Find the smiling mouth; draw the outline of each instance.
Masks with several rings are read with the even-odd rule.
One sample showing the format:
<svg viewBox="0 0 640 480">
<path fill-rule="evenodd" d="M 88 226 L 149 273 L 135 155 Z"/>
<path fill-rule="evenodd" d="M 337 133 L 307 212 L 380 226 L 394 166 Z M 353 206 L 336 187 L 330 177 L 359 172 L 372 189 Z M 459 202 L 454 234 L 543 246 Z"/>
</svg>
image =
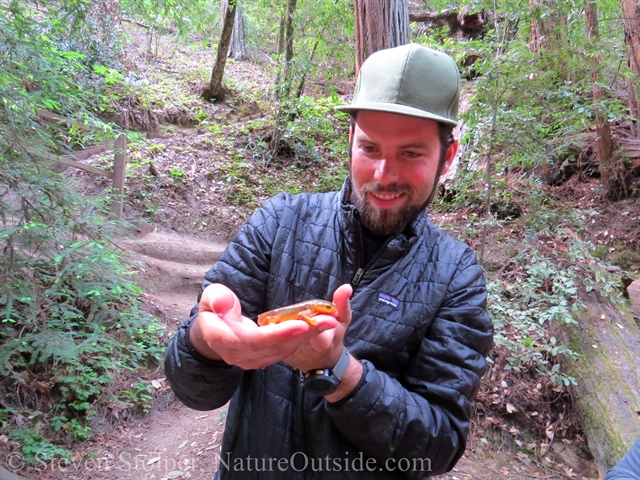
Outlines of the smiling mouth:
<svg viewBox="0 0 640 480">
<path fill-rule="evenodd" d="M 394 192 L 374 192 L 376 193 L 371 193 L 371 195 L 380 200 L 385 201 L 389 201 L 394 200 L 404 195 L 404 193 Z"/>
</svg>

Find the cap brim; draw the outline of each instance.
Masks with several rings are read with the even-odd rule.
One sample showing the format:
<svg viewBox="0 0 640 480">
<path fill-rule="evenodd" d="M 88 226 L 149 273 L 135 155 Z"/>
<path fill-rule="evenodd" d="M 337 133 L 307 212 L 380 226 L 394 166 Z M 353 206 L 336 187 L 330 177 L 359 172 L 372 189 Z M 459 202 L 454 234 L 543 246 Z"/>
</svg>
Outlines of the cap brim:
<svg viewBox="0 0 640 480">
<path fill-rule="evenodd" d="M 351 113 L 359 110 L 376 111 L 399 114 L 434 120 L 440 122 L 451 125 L 456 126 L 457 122 L 445 117 L 441 116 L 419 109 L 405 105 L 388 103 L 368 103 L 360 105 L 356 104 L 337 106 L 333 109 L 344 112 Z"/>
</svg>

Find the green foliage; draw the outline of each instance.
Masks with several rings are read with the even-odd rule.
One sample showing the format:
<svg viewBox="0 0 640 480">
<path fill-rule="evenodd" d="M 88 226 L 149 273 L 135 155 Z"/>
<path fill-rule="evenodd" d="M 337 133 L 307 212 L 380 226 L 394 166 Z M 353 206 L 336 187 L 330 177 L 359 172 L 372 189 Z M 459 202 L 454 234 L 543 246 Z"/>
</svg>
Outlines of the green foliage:
<svg viewBox="0 0 640 480">
<path fill-rule="evenodd" d="M 35 167 L 28 159 L 5 157 L 0 183 L 10 194 L 3 197 L 0 242 L 2 250 L 0 272 L 5 280 L 0 290 L 0 384 L 5 398 L 22 406 L 24 416 L 32 418 L 32 424 L 38 431 L 68 435 L 78 439 L 87 438 L 91 433 L 86 421 L 98 406 L 110 404 L 112 395 L 107 387 L 125 371 L 134 371 L 160 359 L 162 350 L 160 343 L 162 327 L 140 311 L 140 289 L 129 279 L 130 271 L 115 252 L 105 246 L 117 224 L 103 220 L 107 214 L 105 208 L 77 197 L 67 190 L 61 179 Z M 52 402 L 47 409 L 42 407 L 38 392 L 18 400 L 16 386 L 28 387 L 39 384 Z M 23 199 L 23 203 L 11 200 L 16 193 Z M 34 410 L 42 410 L 42 415 L 33 417 Z M 38 205 L 32 205 L 29 199 L 39 199 Z"/>
<path fill-rule="evenodd" d="M 293 67 L 294 78 L 298 78 L 302 73 L 311 78 L 321 78 L 326 81 L 332 78 L 341 77 L 354 66 L 354 15 L 353 8 L 349 2 L 337 2 L 333 0 L 309 0 L 298 4 L 294 17 L 295 27 L 294 52 L 298 52 L 294 58 L 295 63 Z M 292 85 L 298 83 L 292 80 Z"/>
<path fill-rule="evenodd" d="M 152 32 L 170 33 L 176 27 L 180 36 L 184 38 L 189 35 L 201 40 L 209 40 L 216 37 L 221 28 L 221 12 L 219 6 L 215 6 L 210 2 L 200 0 L 185 2 L 180 2 L 173 0 L 123 0 L 121 4 L 122 11 L 130 15 L 136 15 L 152 26 Z"/>
<path fill-rule="evenodd" d="M 487 199 L 486 185 L 490 180 L 493 190 L 489 203 L 494 217 L 502 206 L 519 205 L 524 217 L 509 226 L 511 237 L 527 234 L 527 241 L 515 240 L 512 248 L 503 249 L 501 261 L 518 265 L 511 275 L 489 276 L 489 308 L 496 325 L 496 342 L 509 350 L 507 369 L 532 371 L 566 387 L 575 381 L 560 371 L 559 358 L 577 355 L 554 335 L 560 325 L 573 322 L 573 315 L 580 306 L 578 292 L 596 291 L 614 303 L 620 301 L 620 279 L 607 272 L 592 254 L 596 248 L 572 238 L 567 232 L 582 231 L 586 218 L 596 212 L 573 211 L 554 204 L 530 172 L 543 165 L 553 163 L 559 166 L 576 161 L 579 154 L 587 146 L 581 136 L 594 125 L 594 110 L 600 109 L 613 121 L 624 119 L 626 108 L 613 92 L 624 89 L 626 64 L 618 4 L 608 3 L 601 26 L 601 37 L 597 42 L 587 39 L 583 2 L 541 3 L 532 9 L 522 9 L 520 4 L 507 1 L 499 5 L 475 1 L 476 10 L 489 7 L 500 19 L 483 39 L 458 42 L 444 35 L 418 38 L 420 42 L 448 52 L 458 61 L 461 70 L 470 80 L 466 86 L 470 108 L 463 114 L 464 126 L 460 142 L 467 147 L 458 168 L 458 176 L 449 186 L 452 193 L 443 203 L 473 211 L 469 218 L 483 211 Z M 599 55 L 602 87 L 607 94 L 601 104 L 593 105 L 593 64 L 588 60 Z M 544 39 L 546 45 L 532 53 L 529 25 L 533 19 L 550 27 Z M 463 236 L 472 239 L 480 224 L 491 227 L 493 232 L 507 229 L 506 224 L 492 217 L 469 222 Z M 546 243 L 537 241 L 538 236 L 547 239 L 549 243 L 569 246 L 561 251 L 540 248 Z M 479 58 L 472 66 L 463 67 L 463 62 L 472 56 Z M 484 162 L 490 152 L 491 159 L 490 179 Z M 435 8 L 447 8 L 441 1 Z M 512 172 L 522 172 L 517 180 Z"/>
<path fill-rule="evenodd" d="M 16 429 L 11 432 L 11 439 L 23 445 L 22 452 L 27 461 L 35 461 L 33 460 L 46 461 L 51 460 L 56 457 L 66 459 L 70 459 L 72 455 L 68 451 L 51 443 L 41 434 L 37 433 L 30 429 Z"/>
<path fill-rule="evenodd" d="M 560 371 L 559 361 L 562 356 L 573 357 L 578 355 L 549 332 L 558 329 L 554 325 L 577 322 L 573 315 L 582 305 L 578 298 L 579 287 L 588 291 L 595 289 L 602 295 L 616 302 L 620 295 L 616 288 L 616 280 L 598 270 L 589 270 L 579 263 L 565 264 L 562 259 L 543 256 L 540 251 L 527 249 L 518 255 L 517 260 L 522 267 L 523 277 L 513 283 L 498 279 L 488 282 L 489 298 L 489 310 L 496 328 L 495 342 L 507 348 L 512 354 L 507 358 L 507 369 L 522 370 L 533 369 L 537 374 L 548 376 L 551 381 L 568 386 L 576 381 Z M 588 255 L 588 245 L 573 242 L 567 261 Z"/>
<path fill-rule="evenodd" d="M 184 180 L 185 176 L 185 174 L 183 170 L 179 167 L 171 165 L 168 170 L 170 177 L 176 180 Z"/>
<path fill-rule="evenodd" d="M 339 191 L 341 188 L 343 183 L 349 172 L 344 164 L 336 166 L 325 168 L 320 176 L 318 177 L 317 182 L 316 190 L 318 193 L 334 191 Z"/>
<path fill-rule="evenodd" d="M 561 376 L 554 365 L 560 355 L 576 356 L 567 346 L 560 345 L 555 336 L 550 336 L 545 324 L 549 322 L 570 323 L 575 322 L 571 314 L 577 308 L 575 303 L 577 291 L 575 280 L 575 272 L 559 270 L 556 263 L 547 258 L 540 258 L 537 252 L 528 251 L 520 257 L 521 262 L 527 258 L 524 268 L 526 276 L 518 282 L 509 283 L 498 280 L 488 283 L 489 297 L 489 310 L 496 328 L 495 339 L 496 343 L 507 347 L 511 353 L 507 360 L 507 369 L 533 368 L 537 374 L 546 375 L 556 381 L 560 380 L 568 385 L 571 379 Z"/>
<path fill-rule="evenodd" d="M 146 413 L 151 409 L 152 392 L 153 388 L 149 383 L 142 381 L 136 381 L 130 389 L 122 390 L 120 398 L 125 404 L 135 408 L 138 408 Z"/>
<path fill-rule="evenodd" d="M 343 103 L 335 94 L 326 98 L 315 98 L 304 96 L 298 99 L 289 99 L 285 100 L 286 105 L 282 113 L 284 115 L 291 113 L 285 129 L 281 135 L 281 141 L 290 146 L 296 158 L 303 160 L 310 160 L 314 162 L 322 162 L 323 158 L 318 151 L 320 145 L 331 154 L 345 158 L 348 154 L 348 144 L 345 132 L 341 131 L 336 132 L 336 124 L 339 118 L 346 118 L 345 114 L 335 115 L 334 107 Z M 348 122 L 344 120 L 341 125 L 346 126 Z"/>
<path fill-rule="evenodd" d="M 70 439 L 85 440 L 92 434 L 87 420 L 99 410 L 104 411 L 119 396 L 113 380 L 160 361 L 162 328 L 140 310 L 141 291 L 131 279 L 131 270 L 111 247 L 112 238 L 125 226 L 110 219 L 105 196 L 95 199 L 84 199 L 70 187 L 68 180 L 54 173 L 46 161 L 26 152 L 37 150 L 60 152 L 83 143 L 89 136 L 83 128 L 89 126 L 98 132 L 92 138 L 113 136 L 111 128 L 92 117 L 90 111 L 100 109 L 104 98 L 96 71 L 104 71 L 94 63 L 101 57 L 86 38 L 81 52 L 72 48 L 91 22 L 93 5 L 61 2 L 57 15 L 37 16 L 21 3 L 13 2 L 11 10 L 0 10 L 0 227 L 0 270 L 3 280 L 0 290 L 0 393 L 3 399 L 2 429 L 21 445 L 25 457 L 32 458 L 37 452 L 42 460 L 68 455 L 56 442 Z M 70 124 L 39 123 L 34 113 L 39 109 L 52 110 L 73 119 Z"/>
<path fill-rule="evenodd" d="M 622 36 L 622 26 L 619 20 L 619 5 L 608 5 L 607 18 L 602 24 L 601 39 L 596 43 L 587 41 L 583 2 L 541 3 L 534 10 L 522 10 L 520 5 L 505 2 L 493 13 L 503 18 L 496 25 L 500 30 L 492 30 L 482 39 L 458 42 L 446 37 L 437 40 L 432 37 L 419 37 L 418 41 L 446 51 L 458 60 L 462 73 L 474 74 L 468 97 L 471 107 L 463 114 L 467 132 L 461 140 L 475 154 L 485 154 L 489 149 L 489 139 L 493 138 L 493 154 L 496 171 L 521 168 L 530 169 L 553 161 L 559 165 L 569 161 L 575 161 L 582 148 L 570 148 L 578 142 L 579 135 L 594 124 L 594 108 L 599 107 L 613 121 L 624 118 L 626 109 L 614 92 L 624 89 L 626 62 Z M 527 27 L 532 19 L 546 22 L 561 17 L 567 21 L 553 23 L 552 30 L 544 39 L 551 45 L 532 54 L 530 32 Z M 600 58 L 601 87 L 608 93 L 602 104 L 594 105 L 592 94 L 592 65 L 588 59 L 597 54 Z M 470 67 L 462 67 L 463 62 L 471 56 L 477 56 L 478 60 Z M 489 135 L 494 109 L 496 113 L 495 131 Z M 476 7 L 496 8 L 479 2 Z"/>
</svg>

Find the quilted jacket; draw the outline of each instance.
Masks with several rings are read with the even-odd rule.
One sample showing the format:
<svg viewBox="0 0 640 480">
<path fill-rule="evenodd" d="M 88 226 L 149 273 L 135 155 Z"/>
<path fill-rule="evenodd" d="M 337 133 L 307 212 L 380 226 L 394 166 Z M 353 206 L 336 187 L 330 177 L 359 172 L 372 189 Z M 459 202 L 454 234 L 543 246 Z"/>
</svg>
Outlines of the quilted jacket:
<svg viewBox="0 0 640 480">
<path fill-rule="evenodd" d="M 362 241 L 357 210 L 348 202 L 350 185 L 348 178 L 341 192 L 322 194 L 281 194 L 266 202 L 248 221 L 204 279 L 203 288 L 214 282 L 226 284 L 239 297 L 245 317 L 254 318 L 263 311 L 314 298 L 330 299 L 338 286 L 350 282 L 355 289 L 351 299 L 352 319 L 343 342 L 364 367 L 363 377 L 350 395 L 334 404 L 303 391 L 300 374 L 284 363 L 249 371 L 201 357 L 188 342 L 188 329 L 197 312 L 197 304 L 170 343 L 165 356 L 165 372 L 177 397 L 187 406 L 200 410 L 218 409 L 231 399 L 216 479 L 379 479 L 424 478 L 450 470 L 464 452 L 469 424 L 471 398 L 475 397 L 492 342 L 493 326 L 486 312 L 486 290 L 482 272 L 471 249 L 444 233 L 420 214 L 401 234 L 393 235 L 367 265 L 362 264 Z"/>
</svg>

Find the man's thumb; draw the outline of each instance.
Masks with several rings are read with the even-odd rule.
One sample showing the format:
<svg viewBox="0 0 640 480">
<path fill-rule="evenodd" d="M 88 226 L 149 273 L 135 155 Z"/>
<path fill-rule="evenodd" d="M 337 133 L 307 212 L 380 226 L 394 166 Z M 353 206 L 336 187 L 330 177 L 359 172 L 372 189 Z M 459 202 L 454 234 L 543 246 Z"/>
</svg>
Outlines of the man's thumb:
<svg viewBox="0 0 640 480">
<path fill-rule="evenodd" d="M 333 302 L 335 303 L 339 313 L 338 315 L 338 319 L 340 323 L 348 325 L 351 320 L 351 309 L 349 300 L 353 292 L 353 290 L 350 284 L 343 284 L 334 291 L 333 298 Z"/>
<path fill-rule="evenodd" d="M 227 287 L 221 284 L 215 283 L 206 287 L 201 296 L 199 310 L 212 312 L 223 318 L 226 317 L 230 319 L 238 319 L 241 314 L 241 308 L 240 303 L 236 295 Z"/>
</svg>

